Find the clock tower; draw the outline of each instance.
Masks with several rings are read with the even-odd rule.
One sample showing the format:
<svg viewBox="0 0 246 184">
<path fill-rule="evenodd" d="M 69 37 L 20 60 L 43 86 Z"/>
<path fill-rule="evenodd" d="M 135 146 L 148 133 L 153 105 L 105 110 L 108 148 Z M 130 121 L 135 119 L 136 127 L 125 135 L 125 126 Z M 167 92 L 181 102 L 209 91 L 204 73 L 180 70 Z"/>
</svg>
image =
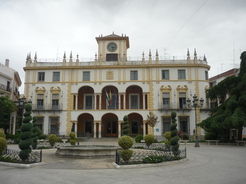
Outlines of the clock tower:
<svg viewBox="0 0 246 184">
<path fill-rule="evenodd" d="M 106 36 L 103 37 L 102 35 L 96 38 L 98 45 L 98 56 L 102 57 L 104 61 L 116 61 L 121 60 L 127 58 L 127 50 L 130 46 L 129 45 L 129 37 L 125 36 L 120 36 L 113 33 L 113 34 Z"/>
</svg>

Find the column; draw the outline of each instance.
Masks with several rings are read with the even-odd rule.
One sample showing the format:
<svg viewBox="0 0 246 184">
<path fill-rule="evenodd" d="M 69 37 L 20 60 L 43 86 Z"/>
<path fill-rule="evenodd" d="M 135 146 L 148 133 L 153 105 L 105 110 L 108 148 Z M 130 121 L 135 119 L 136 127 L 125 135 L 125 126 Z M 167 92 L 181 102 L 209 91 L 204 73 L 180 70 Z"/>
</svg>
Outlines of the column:
<svg viewBox="0 0 246 184">
<path fill-rule="evenodd" d="M 143 136 L 147 135 L 146 134 L 146 121 L 143 121 Z"/>
<path fill-rule="evenodd" d="M 145 98 L 146 94 L 143 93 L 143 109 L 145 109 Z"/>
<path fill-rule="evenodd" d="M 98 138 L 101 138 L 101 130 L 102 126 L 101 128 L 101 122 L 99 122 L 99 134 Z"/>
<path fill-rule="evenodd" d="M 13 127 L 13 135 L 15 135 L 16 127 L 16 111 L 14 114 Z"/>
<path fill-rule="evenodd" d="M 96 110 L 97 106 L 96 96 L 98 95 L 94 94 L 94 110 Z"/>
<path fill-rule="evenodd" d="M 102 95 L 103 94 L 99 94 L 99 110 L 101 110 L 101 103 L 102 105 L 101 101 L 102 97 L 101 99 Z"/>
<path fill-rule="evenodd" d="M 118 121 L 118 138 L 122 137 L 121 136 L 121 123 L 122 122 Z"/>
<path fill-rule="evenodd" d="M 126 107 L 126 94 L 124 92 L 123 97 L 123 108 L 125 111 Z"/>
<path fill-rule="evenodd" d="M 78 110 L 78 94 L 76 94 L 75 97 L 76 104 L 75 105 L 75 110 Z"/>
<path fill-rule="evenodd" d="M 97 122 L 95 121 L 93 122 L 94 128 L 94 138 L 96 138 L 96 126 Z"/>
</svg>

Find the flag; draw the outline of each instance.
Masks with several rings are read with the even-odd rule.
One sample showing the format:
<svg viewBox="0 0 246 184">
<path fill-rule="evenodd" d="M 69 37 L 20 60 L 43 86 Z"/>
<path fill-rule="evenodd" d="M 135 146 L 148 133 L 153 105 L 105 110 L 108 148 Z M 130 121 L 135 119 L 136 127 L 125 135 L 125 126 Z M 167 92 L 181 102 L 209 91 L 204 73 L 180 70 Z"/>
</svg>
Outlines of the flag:
<svg viewBox="0 0 246 184">
<path fill-rule="evenodd" d="M 110 102 L 109 96 L 105 88 L 106 98 L 107 103 L 109 106 L 109 100 Z"/>
<path fill-rule="evenodd" d="M 110 89 L 109 102 L 109 104 L 112 105 L 113 103 L 112 94 Z"/>
<path fill-rule="evenodd" d="M 117 99 L 117 95 L 114 91 L 114 103 L 115 109 L 118 109 L 118 103 Z"/>
</svg>

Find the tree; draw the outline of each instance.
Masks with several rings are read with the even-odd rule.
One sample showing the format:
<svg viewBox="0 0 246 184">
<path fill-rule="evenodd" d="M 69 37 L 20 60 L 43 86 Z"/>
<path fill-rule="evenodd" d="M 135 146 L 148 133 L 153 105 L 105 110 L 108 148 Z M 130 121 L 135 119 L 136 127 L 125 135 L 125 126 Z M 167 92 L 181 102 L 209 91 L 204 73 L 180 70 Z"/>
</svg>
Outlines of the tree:
<svg viewBox="0 0 246 184">
<path fill-rule="evenodd" d="M 38 128 L 36 123 L 37 119 L 37 118 L 35 115 L 33 118 L 33 125 L 32 132 L 32 136 L 31 136 L 33 141 L 32 146 L 33 149 L 36 149 L 37 147 L 38 142 L 37 144 L 38 136 Z"/>
<path fill-rule="evenodd" d="M 31 104 L 26 104 L 25 107 L 25 111 L 24 116 L 23 123 L 21 127 L 21 132 L 20 137 L 19 148 L 22 150 L 19 153 L 19 155 L 22 160 L 23 161 L 27 161 L 31 152 L 31 146 L 33 142 L 32 139 L 32 131 L 33 125 L 30 121 L 32 120 L 31 112 L 32 108 Z"/>
<path fill-rule="evenodd" d="M 129 136 L 130 134 L 130 132 L 128 120 L 128 116 L 126 114 L 123 118 L 124 124 L 123 123 L 123 128 L 122 132 L 123 136 L 125 135 Z"/>
<path fill-rule="evenodd" d="M 3 128 L 6 135 L 7 132 L 7 129 L 9 129 L 10 119 L 10 114 L 16 110 L 15 104 L 13 102 L 8 96 L 0 96 L 0 108 L 1 106 L 0 115 L 0 128 Z"/>
<path fill-rule="evenodd" d="M 211 110 L 211 116 L 201 122 L 198 126 L 201 126 L 205 131 L 209 132 L 213 132 L 217 134 L 223 134 L 228 131 L 232 129 L 239 129 L 238 139 L 240 140 L 242 137 L 242 130 L 246 125 L 246 50 L 240 56 L 241 61 L 240 68 L 238 76 L 232 76 L 228 77 L 213 87 L 207 90 L 206 93 L 207 98 L 210 98 L 210 100 L 215 100 L 219 99 L 221 103 L 220 105 L 216 107 Z"/>
<path fill-rule="evenodd" d="M 154 130 L 154 126 L 159 122 L 157 121 L 158 117 L 157 116 L 152 113 L 154 112 L 149 112 L 149 115 L 147 115 L 147 121 L 146 121 L 149 126 L 153 128 L 151 129 Z"/>
<path fill-rule="evenodd" d="M 173 111 L 171 114 L 171 119 L 172 123 L 170 127 L 171 132 L 171 136 L 170 143 L 172 147 L 172 150 L 175 155 L 177 155 L 180 153 L 178 152 L 179 146 L 179 142 L 178 144 L 179 139 L 177 127 L 176 119 L 177 113 Z"/>
</svg>

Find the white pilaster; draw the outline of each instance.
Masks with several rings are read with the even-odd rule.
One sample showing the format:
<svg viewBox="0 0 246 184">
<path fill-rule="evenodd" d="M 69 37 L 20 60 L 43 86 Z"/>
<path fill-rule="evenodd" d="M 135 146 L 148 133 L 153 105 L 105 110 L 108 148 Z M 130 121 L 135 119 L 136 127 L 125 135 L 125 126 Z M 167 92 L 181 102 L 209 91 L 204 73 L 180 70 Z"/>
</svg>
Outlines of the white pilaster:
<svg viewBox="0 0 246 184">
<path fill-rule="evenodd" d="M 99 122 L 99 134 L 98 138 L 101 138 L 101 131 L 102 127 L 101 126 L 101 122 Z"/>
<path fill-rule="evenodd" d="M 94 127 L 94 138 L 96 138 L 96 126 L 97 122 L 94 121 L 93 123 Z"/>
</svg>

